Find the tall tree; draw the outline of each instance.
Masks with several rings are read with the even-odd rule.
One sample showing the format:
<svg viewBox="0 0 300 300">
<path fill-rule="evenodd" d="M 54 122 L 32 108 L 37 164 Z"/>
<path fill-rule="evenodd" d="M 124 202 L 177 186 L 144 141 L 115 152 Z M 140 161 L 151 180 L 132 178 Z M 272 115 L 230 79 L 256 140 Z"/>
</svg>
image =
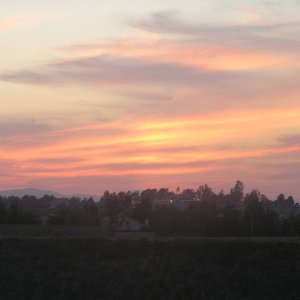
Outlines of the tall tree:
<svg viewBox="0 0 300 300">
<path fill-rule="evenodd" d="M 230 192 L 228 196 L 228 204 L 233 205 L 243 201 L 244 193 L 244 185 L 241 181 L 237 180 L 234 187 L 230 190 Z"/>
</svg>

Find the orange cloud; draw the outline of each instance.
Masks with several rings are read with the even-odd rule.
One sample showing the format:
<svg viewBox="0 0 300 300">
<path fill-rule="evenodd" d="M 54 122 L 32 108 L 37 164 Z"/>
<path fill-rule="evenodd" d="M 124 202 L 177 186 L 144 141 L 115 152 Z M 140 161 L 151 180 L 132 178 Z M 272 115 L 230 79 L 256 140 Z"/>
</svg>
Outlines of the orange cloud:
<svg viewBox="0 0 300 300">
<path fill-rule="evenodd" d="M 300 162 L 299 130 L 300 126 L 299 87 L 297 77 L 299 73 L 299 44 L 296 34 L 300 23 L 296 21 L 272 20 L 264 19 L 262 10 L 239 8 L 244 11 L 237 23 L 223 24 L 194 24 L 179 18 L 171 12 L 159 12 L 130 24 L 138 33 L 130 31 L 128 40 L 121 38 L 88 45 L 79 45 L 63 49 L 63 59 L 18 71 L 5 72 L 0 74 L 4 89 L 3 101 L 9 104 L 9 109 L 3 108 L 4 121 L 0 122 L 0 185 L 26 185 L 39 180 L 45 182 L 56 180 L 60 182 L 96 176 L 103 178 L 118 176 L 137 179 L 139 187 L 149 181 L 161 183 L 158 178 L 165 178 L 162 184 L 170 183 L 176 176 L 192 183 L 197 175 L 224 182 L 230 177 L 245 174 L 246 178 L 255 180 L 256 172 L 277 178 L 283 176 L 280 170 Z M 19 13 L 0 20 L 0 33 L 31 28 L 50 16 L 42 13 Z M 20 83 L 31 84 L 28 90 L 21 87 Z M 74 20 L 74 26 L 81 26 L 83 21 Z M 65 41 L 82 38 L 76 34 Z M 260 166 L 273 166 L 270 170 Z M 85 39 L 96 38 L 90 34 Z M 278 163 L 285 164 L 279 168 Z"/>
<path fill-rule="evenodd" d="M 299 114 L 300 110 L 298 106 L 289 108 L 264 111 L 259 110 L 247 111 L 230 111 L 202 116 L 197 116 L 173 119 L 139 119 L 131 120 L 127 119 L 109 124 L 93 124 L 75 128 L 71 130 L 61 130 L 52 132 L 50 135 L 60 137 L 63 133 L 66 138 L 62 141 L 52 142 L 46 145 L 14 148 L 3 145 L 0 148 L 0 154 L 3 160 L 14 161 L 14 176 L 20 176 L 25 180 L 37 178 L 57 178 L 91 176 L 153 175 L 171 175 L 200 173 L 224 168 L 224 162 L 227 167 L 233 160 L 254 161 L 260 159 L 266 160 L 271 157 L 278 155 L 286 155 L 290 153 L 299 153 L 300 148 L 299 144 L 283 146 L 276 142 L 277 138 L 285 132 L 289 132 L 291 127 L 300 128 Z M 104 127 L 122 128 L 123 132 L 116 135 L 102 137 L 100 129 Z M 83 133 L 87 132 L 94 129 L 92 136 L 85 137 Z M 42 134 L 38 133 L 32 139 L 42 138 Z"/>
<path fill-rule="evenodd" d="M 57 63 L 63 63 L 80 59 L 99 56 L 105 56 L 135 58 L 144 59 L 148 61 L 171 63 L 186 67 L 191 67 L 208 71 L 227 71 L 258 70 L 267 69 L 272 70 L 299 66 L 298 54 L 283 53 L 272 51 L 253 51 L 253 49 L 242 48 L 237 44 L 232 44 L 231 46 L 208 44 L 190 41 L 184 42 L 173 40 L 162 40 L 155 38 L 150 38 L 146 40 L 126 40 L 114 41 L 110 43 L 104 43 L 92 45 L 80 45 L 68 48 L 67 56 Z"/>
</svg>

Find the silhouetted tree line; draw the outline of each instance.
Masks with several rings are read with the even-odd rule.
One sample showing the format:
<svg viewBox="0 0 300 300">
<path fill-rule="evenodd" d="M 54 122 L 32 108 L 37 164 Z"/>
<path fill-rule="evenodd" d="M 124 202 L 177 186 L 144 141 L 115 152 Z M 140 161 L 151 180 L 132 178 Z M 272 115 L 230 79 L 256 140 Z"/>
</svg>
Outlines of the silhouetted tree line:
<svg viewBox="0 0 300 300">
<path fill-rule="evenodd" d="M 26 211 L 20 208 L 16 203 L 11 203 L 7 208 L 1 201 L 0 203 L 0 224 L 38 224 L 39 222 L 35 216 L 31 211 Z"/>
<path fill-rule="evenodd" d="M 171 235 L 175 234 L 184 235 L 215 236 L 295 236 L 300 234 L 300 206 L 294 203 L 294 199 L 290 196 L 286 198 L 283 194 L 279 195 L 276 200 L 272 201 L 255 189 L 249 193 L 244 194 L 244 184 L 238 180 L 234 186 L 227 195 L 222 191 L 217 194 L 207 185 L 201 186 L 197 189 L 186 189 L 181 191 L 178 187 L 175 192 L 166 188 L 156 189 L 147 189 L 141 192 L 127 192 L 111 193 L 107 190 L 97 203 L 93 198 L 86 199 L 72 198 L 59 199 L 46 195 L 40 199 L 30 196 L 26 196 L 20 199 L 15 197 L 0 198 L 0 223 L 11 224 L 15 223 L 24 224 L 36 224 L 42 222 L 42 216 L 46 217 L 47 224 L 60 225 L 96 225 L 101 226 L 108 223 L 112 229 L 116 229 L 120 218 L 130 218 L 145 224 L 143 230 L 155 231 L 161 234 Z"/>
</svg>

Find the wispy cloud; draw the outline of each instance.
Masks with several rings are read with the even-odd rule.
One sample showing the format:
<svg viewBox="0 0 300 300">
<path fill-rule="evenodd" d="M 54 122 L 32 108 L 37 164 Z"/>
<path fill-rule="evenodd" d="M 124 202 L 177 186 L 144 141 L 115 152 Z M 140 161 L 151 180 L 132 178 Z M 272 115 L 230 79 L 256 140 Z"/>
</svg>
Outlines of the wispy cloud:
<svg viewBox="0 0 300 300">
<path fill-rule="evenodd" d="M 0 155 L 3 163 L 0 168 L 11 170 L 9 175 L 3 171 L 0 175 L 0 182 L 9 187 L 16 181 L 19 185 L 46 185 L 68 192 L 75 188 L 77 192 L 84 191 L 85 184 L 95 192 L 99 189 L 109 188 L 118 189 L 160 185 L 163 179 L 164 185 L 190 185 L 206 182 L 211 183 L 232 181 L 237 178 L 267 186 L 285 175 L 293 162 L 298 166 L 299 137 L 294 128 L 299 128 L 300 62 L 299 22 L 291 20 L 264 20 L 257 18 L 256 11 L 247 11 L 247 22 L 203 24 L 194 22 L 173 11 L 155 13 L 129 22 L 131 36 L 108 39 L 62 47 L 55 61 L 45 61 L 43 65 L 38 65 L 0 74 L 1 84 L 12 89 L 22 86 L 14 101 L 19 104 L 25 97 L 22 90 L 35 99 L 32 103 L 46 103 L 34 109 L 36 118 L 1 119 L 0 124 Z M 58 122 L 50 121 L 50 108 L 55 97 L 66 101 Z M 25 23 L 3 21 L 0 27 L 4 31 L 27 28 Z M 36 90 L 45 92 L 48 98 L 34 96 Z M 294 178 L 298 178 L 298 172 L 294 169 Z"/>
<path fill-rule="evenodd" d="M 254 42 L 254 41 L 266 38 L 272 38 L 274 35 L 292 32 L 299 28 L 300 24 L 298 21 L 292 22 L 286 22 L 260 23 L 254 22 L 256 23 L 218 24 L 214 25 L 200 24 L 202 23 L 196 24 L 192 23 L 180 18 L 176 12 L 161 11 L 152 14 L 148 17 L 130 22 L 129 24 L 139 29 L 152 32 L 164 34 L 170 34 L 188 36 L 212 42 L 233 43 Z"/>
<path fill-rule="evenodd" d="M 149 62 L 146 60 L 130 58 L 102 56 L 50 65 L 43 69 L 36 71 L 24 71 L 1 75 L 1 79 L 6 81 L 30 83 L 59 83 L 78 82 L 89 83 L 108 84 L 112 83 L 117 84 L 131 84 L 138 81 L 147 83 L 172 82 L 194 82 L 201 76 L 200 72 L 192 68 L 178 66 L 173 64 L 154 62 Z"/>
<path fill-rule="evenodd" d="M 134 40 L 117 40 L 92 44 L 70 46 L 64 49 L 63 57 L 58 59 L 58 63 L 48 63 L 41 67 L 34 67 L 30 69 L 5 73 L 0 75 L 0 80 L 34 84 L 69 84 L 75 83 L 105 85 L 129 85 L 133 88 L 135 83 L 157 86 L 160 82 L 166 85 L 195 86 L 202 88 L 214 86 L 223 94 L 226 99 L 235 97 L 226 95 L 226 90 L 232 86 L 237 92 L 237 96 L 240 97 L 238 86 L 243 86 L 243 98 L 257 90 L 261 95 L 262 86 L 269 87 L 270 81 L 277 81 L 275 87 L 282 82 L 280 89 L 284 86 L 293 84 L 295 75 L 287 76 L 291 70 L 297 71 L 299 67 L 299 54 L 300 44 L 297 33 L 300 29 L 298 22 L 282 22 L 263 24 L 258 23 L 221 25 L 194 24 L 186 21 L 177 13 L 168 11 L 155 13 L 143 19 L 132 21 L 131 25 L 147 30 L 160 32 L 162 36 L 154 39 Z M 171 34 L 172 38 L 166 38 L 165 33 Z M 289 72 L 279 73 L 283 70 Z"/>
<path fill-rule="evenodd" d="M 225 169 L 227 173 L 236 165 L 259 165 L 263 161 L 275 161 L 299 152 L 299 145 L 276 145 L 276 136 L 265 138 L 271 133 L 282 129 L 282 122 L 287 129 L 291 124 L 298 124 L 299 107 L 292 107 L 284 111 L 280 110 L 265 111 L 263 115 L 258 111 L 247 111 L 220 113 L 198 117 L 189 117 L 171 120 L 167 118 L 155 119 L 141 119 L 129 122 L 125 119 L 109 124 L 98 123 L 67 130 L 59 130 L 50 132 L 54 139 L 46 145 L 41 145 L 37 142 L 29 147 L 21 147 L 2 144 L 0 150 L 2 159 L 12 165 L 14 176 L 30 180 L 42 178 L 46 181 L 52 178 L 77 178 L 96 176 L 150 176 L 155 175 L 159 176 L 185 174 L 203 174 L 209 171 Z M 270 120 L 271 126 L 261 127 L 261 122 L 266 119 Z M 106 135 L 101 133 L 106 127 L 114 134 Z M 27 139 L 35 141 L 37 137 L 28 135 Z M 279 118 L 281 122 L 275 122 Z M 117 132 L 120 127 L 122 131 Z M 59 138 L 63 135 L 64 139 Z"/>
<path fill-rule="evenodd" d="M 203 114 L 207 111 L 246 107 L 265 107 L 281 105 L 283 100 L 289 105 L 297 103 L 300 90 L 296 74 L 300 74 L 296 68 L 292 72 L 287 69 L 270 70 L 262 58 L 247 61 L 247 56 L 240 56 L 241 66 L 238 62 L 240 58 L 232 56 L 232 61 L 236 60 L 237 68 L 224 58 L 227 54 L 220 51 L 213 55 L 206 49 L 200 57 L 190 49 L 185 51 L 181 49 L 172 51 L 168 45 L 164 54 L 150 57 L 141 53 L 133 57 L 130 51 L 126 52 L 120 47 L 119 56 L 105 54 L 94 56 L 82 57 L 57 63 L 57 62 L 37 68 L 36 70 L 13 72 L 0 75 L 0 79 L 4 81 L 36 85 L 67 86 L 71 87 L 78 84 L 96 88 L 105 88 L 113 91 L 126 101 L 126 108 L 130 104 L 132 112 L 140 113 L 144 115 L 148 113 L 163 114 L 167 111 L 172 114 L 192 113 L 196 110 L 200 110 Z M 259 65 L 259 70 L 247 70 L 247 63 L 251 68 Z M 213 68 L 221 68 L 228 65 L 228 70 L 213 70 Z M 149 109 L 145 110 L 144 104 L 149 104 Z M 160 104 L 160 110 L 155 106 Z"/>
<path fill-rule="evenodd" d="M 49 132 L 49 127 L 45 124 L 39 122 L 33 119 L 21 120 L 7 119 L 3 119 L 1 120 L 0 121 L 0 137 L 1 139 L 6 138 L 14 138 L 14 139 L 21 136 L 33 135 L 38 134 Z"/>
<path fill-rule="evenodd" d="M 0 80 L 34 84 L 67 84 L 77 82 L 85 84 L 112 85 L 133 85 L 137 82 L 145 85 L 172 84 L 184 86 L 207 85 L 213 82 L 215 86 L 231 84 L 235 81 L 261 81 L 261 76 L 264 80 L 271 76 L 280 77 L 286 82 L 288 71 L 293 70 L 297 73 L 300 69 L 299 58 L 300 43 L 297 37 L 300 30 L 300 22 L 283 22 L 268 24 L 249 23 L 245 24 L 219 25 L 192 24 L 185 21 L 172 12 L 160 12 L 152 14 L 149 18 L 132 22 L 131 25 L 147 30 L 157 31 L 162 35 L 157 38 L 104 41 L 93 44 L 74 45 L 63 49 L 62 57 L 55 62 L 51 62 L 39 67 L 34 67 L 30 69 L 4 73 L 0 75 Z M 171 34 L 171 38 L 166 38 L 166 33 Z M 239 82 L 239 85 L 250 86 Z"/>
<path fill-rule="evenodd" d="M 280 143 L 284 144 L 285 145 L 295 145 L 300 144 L 300 134 L 296 134 L 292 135 L 284 135 L 280 137 L 279 138 Z"/>
</svg>

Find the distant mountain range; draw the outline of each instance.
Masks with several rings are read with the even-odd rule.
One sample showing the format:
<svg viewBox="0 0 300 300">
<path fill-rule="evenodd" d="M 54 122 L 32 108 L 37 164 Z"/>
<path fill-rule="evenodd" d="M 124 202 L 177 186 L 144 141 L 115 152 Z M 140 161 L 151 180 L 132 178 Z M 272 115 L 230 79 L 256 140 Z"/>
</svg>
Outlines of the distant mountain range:
<svg viewBox="0 0 300 300">
<path fill-rule="evenodd" d="M 81 199 L 93 197 L 95 200 L 99 200 L 100 196 L 100 195 L 80 194 L 66 195 L 53 191 L 42 190 L 33 188 L 25 188 L 25 189 L 5 190 L 0 191 L 0 196 L 5 197 L 15 196 L 20 198 L 26 195 L 30 196 L 34 196 L 37 198 L 41 198 L 45 195 L 52 195 L 57 198 L 62 198 L 66 197 L 69 198 L 74 197 L 81 198 Z"/>
<path fill-rule="evenodd" d="M 37 189 L 33 188 L 26 188 L 24 189 L 8 190 L 4 190 L 0 191 L 0 196 L 5 197 L 15 196 L 16 197 L 22 197 L 26 195 L 31 196 L 35 196 L 36 198 L 40 198 L 44 196 L 45 195 L 52 195 L 57 198 L 61 198 L 65 196 L 64 195 L 57 192 L 42 190 Z"/>
</svg>

